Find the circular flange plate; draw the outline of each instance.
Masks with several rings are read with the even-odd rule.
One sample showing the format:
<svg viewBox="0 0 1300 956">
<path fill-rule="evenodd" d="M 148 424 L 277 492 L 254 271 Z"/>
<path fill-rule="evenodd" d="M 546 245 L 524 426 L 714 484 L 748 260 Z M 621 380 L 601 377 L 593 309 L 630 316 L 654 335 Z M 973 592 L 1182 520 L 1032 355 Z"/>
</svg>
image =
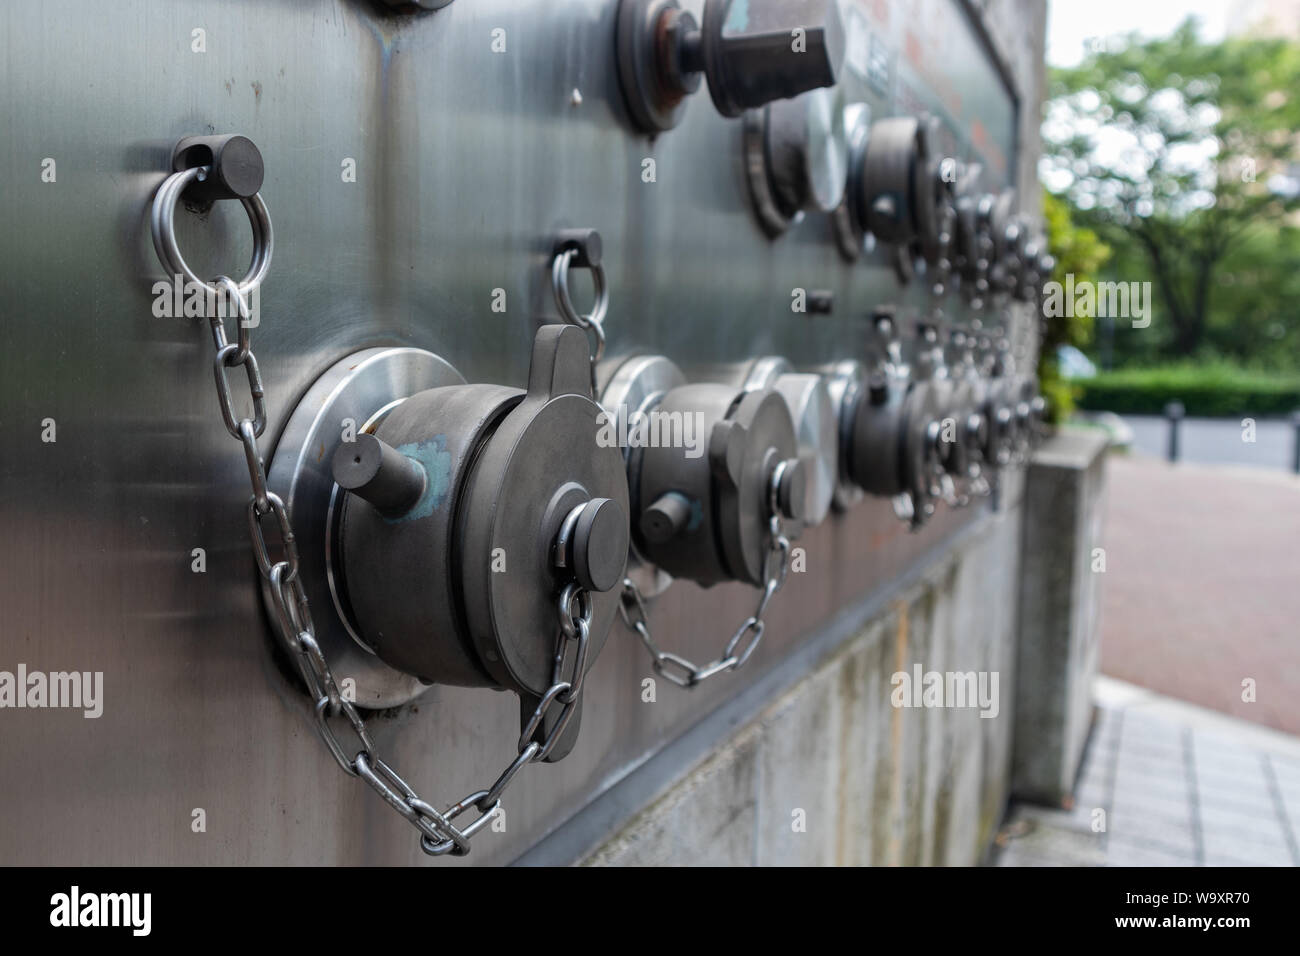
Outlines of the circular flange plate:
<svg viewBox="0 0 1300 956">
<path fill-rule="evenodd" d="M 963 447 L 964 469 L 960 477 L 969 479 L 979 477 L 985 465 L 984 450 L 987 446 L 989 434 L 988 421 L 983 408 L 980 379 L 970 376 L 965 376 L 957 380 L 954 396 L 954 406 L 959 415 L 960 439 Z M 978 424 L 973 434 L 969 426 L 972 418 L 976 419 Z"/>
<path fill-rule="evenodd" d="M 715 479 L 713 492 L 717 497 L 714 509 L 724 561 L 734 578 L 762 587 L 766 544 L 768 540 L 769 482 L 773 470 L 780 461 L 797 457 L 798 446 L 788 405 L 780 394 L 773 390 L 747 391 L 728 417 L 744 429 L 739 431 L 744 450 L 739 459 L 739 471 L 733 483 Z"/>
<path fill-rule="evenodd" d="M 994 265 L 999 264 L 1008 254 L 1008 239 L 1007 228 L 1011 220 L 1016 199 L 1015 189 L 1007 188 L 995 196 L 991 195 L 983 198 L 979 204 L 977 221 L 979 230 L 987 237 L 991 245 L 990 263 Z"/>
<path fill-rule="evenodd" d="M 922 521 L 932 507 L 934 497 L 930 469 L 935 451 L 928 432 L 932 424 L 940 421 L 947 406 L 946 396 L 950 385 L 945 379 L 915 381 L 908 390 L 903 407 L 903 427 L 900 464 L 902 471 L 902 484 L 911 496 L 917 521 Z"/>
<path fill-rule="evenodd" d="M 847 262 L 853 262 L 860 258 L 866 247 L 867 228 L 858 211 L 860 207 L 858 196 L 862 186 L 862 170 L 867 146 L 870 136 L 870 107 L 864 103 L 857 102 L 846 107 L 844 111 L 845 136 L 847 148 L 848 166 L 844 196 L 832 215 L 833 233 L 838 249 Z"/>
<path fill-rule="evenodd" d="M 855 360 L 844 360 L 824 370 L 828 392 L 837 416 L 839 449 L 838 460 L 838 475 L 833 497 L 833 505 L 837 511 L 846 511 L 861 500 L 865 493 L 853 480 L 849 472 L 849 464 L 852 452 L 854 422 L 859 401 L 865 387 L 866 374 L 863 366 Z"/>
<path fill-rule="evenodd" d="M 620 437 L 628 424 L 650 413 L 669 391 L 686 384 L 686 377 L 677 365 L 663 356 L 636 356 L 623 361 L 599 376 L 602 382 L 600 402 Z M 641 556 L 633 543 L 630 550 L 627 574 L 645 597 L 655 596 L 667 590 L 673 579 L 669 573 Z M 637 470 L 628 469 L 630 500 L 635 508 L 640 501 Z M 629 460 L 632 449 L 624 446 L 623 455 L 625 462 Z M 639 520 L 639 515 L 634 513 L 629 516 L 633 524 Z"/>
<path fill-rule="evenodd" d="M 787 360 L 777 358 L 767 358 L 756 361 L 745 384 L 747 390 L 771 387 L 785 399 L 794 423 L 800 458 L 804 461 L 806 490 L 801 527 L 813 527 L 820 524 L 829 512 L 839 476 L 839 419 L 825 379 L 819 374 L 794 372 Z"/>
<path fill-rule="evenodd" d="M 1013 387 L 1008 379 L 1002 378 L 989 379 L 986 405 L 990 419 L 990 443 L 991 453 L 999 467 L 1011 464 L 1018 439 L 1018 433 L 1015 412 L 1016 400 Z"/>
<path fill-rule="evenodd" d="M 663 89 L 659 77 L 659 65 L 655 60 L 660 44 L 665 12 L 681 9 L 677 0 L 620 0 L 616 18 L 616 56 L 619 82 L 631 117 L 638 128 L 653 135 L 674 128 L 681 120 L 688 98 L 683 95 L 674 95 Z"/>
<path fill-rule="evenodd" d="M 744 122 L 744 148 L 747 179 L 760 223 L 770 236 L 776 237 L 793 223 L 804 209 L 833 213 L 845 196 L 849 159 L 842 94 L 835 87 L 810 90 L 795 98 L 775 101 L 760 109 L 746 112 Z"/>
<path fill-rule="evenodd" d="M 770 238 L 776 238 L 788 229 L 801 213 L 798 209 L 785 208 L 780 203 L 773 189 L 768 167 L 767 148 L 767 123 L 768 107 L 745 112 L 742 122 L 743 150 L 746 178 L 754 208 L 761 227 Z"/>
<path fill-rule="evenodd" d="M 825 212 L 833 211 L 844 198 L 848 174 L 849 151 L 845 123 L 843 95 L 840 86 L 816 89 L 802 95 L 806 140 L 803 152 L 809 201 L 815 209 Z"/>
<path fill-rule="evenodd" d="M 393 406 L 418 391 L 439 386 L 464 384 L 464 379 L 446 361 L 422 349 L 379 347 L 353 353 L 333 365 L 306 392 L 279 437 L 267 472 L 268 488 L 283 499 L 292 517 L 300 558 L 301 574 L 310 605 L 318 643 L 337 678 L 355 680 L 357 705 L 374 709 L 397 706 L 418 696 L 429 685 L 384 663 L 364 645 L 349 621 L 336 582 L 337 543 L 330 539 L 337 526 L 333 509 L 342 503 L 329 468 L 334 452 L 342 440 L 346 420 L 351 419 L 357 432 L 372 430 Z M 269 591 L 264 584 L 263 595 L 271 610 Z"/>
<path fill-rule="evenodd" d="M 972 445 L 967 429 L 967 420 L 974 411 L 973 397 L 968 383 L 962 380 L 951 380 L 947 392 L 947 403 L 941 410 L 946 428 L 951 419 L 953 439 L 951 449 L 946 449 L 943 458 L 946 470 L 954 479 L 963 480 L 970 477 L 970 469 L 976 450 Z"/>
</svg>

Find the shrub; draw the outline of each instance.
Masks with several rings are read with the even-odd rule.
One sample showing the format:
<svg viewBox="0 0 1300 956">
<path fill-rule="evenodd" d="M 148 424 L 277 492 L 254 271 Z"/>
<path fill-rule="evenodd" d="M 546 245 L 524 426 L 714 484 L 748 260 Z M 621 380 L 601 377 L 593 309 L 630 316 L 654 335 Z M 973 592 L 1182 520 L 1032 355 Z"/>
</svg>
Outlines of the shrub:
<svg viewBox="0 0 1300 956">
<path fill-rule="evenodd" d="M 1151 368 L 1129 368 L 1101 374 L 1095 378 L 1073 382 L 1079 389 L 1078 406 L 1085 409 L 1133 414 L 1162 414 L 1167 402 L 1180 401 L 1190 416 L 1217 417 L 1284 415 L 1300 409 L 1300 377 L 1257 372 L 1223 364 L 1199 365 L 1185 363 Z"/>
</svg>

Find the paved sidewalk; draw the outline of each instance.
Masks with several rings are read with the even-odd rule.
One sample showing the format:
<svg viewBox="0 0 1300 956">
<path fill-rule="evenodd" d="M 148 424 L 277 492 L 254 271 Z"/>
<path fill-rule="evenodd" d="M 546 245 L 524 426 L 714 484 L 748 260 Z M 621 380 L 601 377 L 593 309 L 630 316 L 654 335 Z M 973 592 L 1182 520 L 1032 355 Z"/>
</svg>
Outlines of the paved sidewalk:
<svg viewBox="0 0 1300 956">
<path fill-rule="evenodd" d="M 1106 572 L 1101 583 L 1101 672 L 1182 699 L 1300 735 L 1300 478 L 1277 470 L 1177 464 L 1113 454 L 1107 464 L 1108 499 L 1101 543 L 1106 552 Z M 1252 679 L 1255 701 L 1243 700 L 1243 680 Z"/>
<path fill-rule="evenodd" d="M 1022 804 L 1014 806 L 996 842 L 994 863 L 1004 866 L 1143 866 L 1300 865 L 1300 738 L 1178 701 L 1120 681 L 1100 677 L 1095 691 L 1100 716 L 1089 744 L 1072 809 L 1056 810 Z"/>
</svg>

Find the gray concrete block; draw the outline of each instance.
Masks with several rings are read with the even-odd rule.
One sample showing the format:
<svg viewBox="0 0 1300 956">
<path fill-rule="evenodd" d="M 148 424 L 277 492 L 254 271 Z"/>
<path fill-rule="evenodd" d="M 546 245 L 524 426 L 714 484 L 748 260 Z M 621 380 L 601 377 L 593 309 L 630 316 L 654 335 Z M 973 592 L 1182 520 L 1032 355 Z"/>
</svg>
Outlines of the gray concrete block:
<svg viewBox="0 0 1300 956">
<path fill-rule="evenodd" d="M 1058 806 L 1072 790 L 1092 719 L 1091 680 L 1096 675 L 1099 653 L 1097 617 L 1100 573 L 1094 572 L 1093 548 L 1100 547 L 1100 529 L 1104 506 L 1106 436 L 1092 430 L 1063 429 L 1042 445 L 1027 470 L 1024 501 L 1016 693 L 1016 726 L 1011 790 L 1019 797 Z"/>
</svg>

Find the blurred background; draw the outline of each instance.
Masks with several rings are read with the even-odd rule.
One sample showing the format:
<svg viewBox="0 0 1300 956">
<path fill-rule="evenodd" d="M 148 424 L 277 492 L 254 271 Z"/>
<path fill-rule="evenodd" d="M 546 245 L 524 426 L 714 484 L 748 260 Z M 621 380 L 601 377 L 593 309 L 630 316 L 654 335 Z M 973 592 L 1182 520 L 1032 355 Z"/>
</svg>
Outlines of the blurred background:
<svg viewBox="0 0 1300 956">
<path fill-rule="evenodd" d="M 1100 574 L 1100 677 L 1094 691 L 1100 712 L 1072 796 L 1057 810 L 1017 806 L 998 839 L 1002 865 L 1300 865 L 1300 414 L 1300 0 L 1048 0 L 1048 90 L 1042 116 L 1044 209 L 1058 266 L 1044 302 L 1044 345 L 1039 372 L 1054 420 L 1106 431 L 1111 439 L 1104 516 L 1093 533 L 1092 571 Z"/>
<path fill-rule="evenodd" d="M 1114 442 L 1103 564 L 1102 671 L 1111 676 L 1293 733 L 1300 732 L 1300 441 L 1300 27 L 1300 0 L 1190 0 L 1162 2 L 1052 0 L 1048 25 L 1049 96 L 1044 108 L 1041 172 L 1060 297 L 1045 301 L 1045 346 L 1040 372 L 1056 418 L 1107 429 Z"/>
</svg>

